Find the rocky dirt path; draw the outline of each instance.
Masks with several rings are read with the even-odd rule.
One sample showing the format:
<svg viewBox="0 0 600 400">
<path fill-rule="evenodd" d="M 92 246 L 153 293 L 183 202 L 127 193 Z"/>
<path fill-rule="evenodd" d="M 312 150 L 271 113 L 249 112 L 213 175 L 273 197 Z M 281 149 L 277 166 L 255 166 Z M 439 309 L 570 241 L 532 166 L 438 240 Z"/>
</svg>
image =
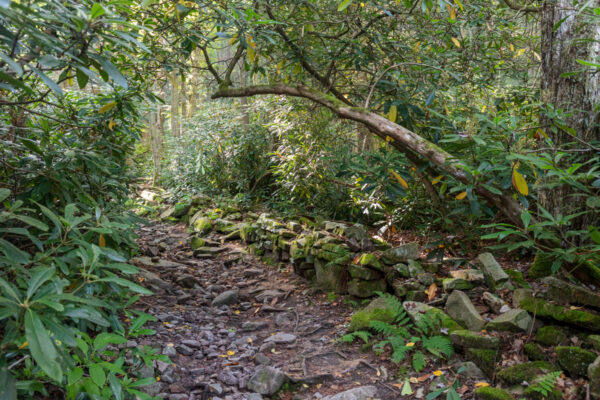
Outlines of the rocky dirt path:
<svg viewBox="0 0 600 400">
<path fill-rule="evenodd" d="M 146 389 L 148 393 L 170 399 L 249 399 L 256 400 L 275 395 L 283 399 L 300 399 L 357 400 L 369 398 L 400 399 L 400 390 L 389 383 L 388 373 L 395 368 L 386 361 L 377 359 L 373 352 L 361 353 L 357 347 L 339 343 L 337 339 L 343 334 L 353 308 L 334 297 L 316 293 L 307 282 L 288 271 L 278 271 L 245 253 L 239 245 L 230 242 L 218 248 L 210 258 L 197 259 L 189 247 L 185 225 L 155 224 L 141 228 L 139 241 L 143 256 L 132 260 L 141 269 L 140 282 L 154 291 L 155 295 L 144 297 L 137 305 L 158 319 L 149 326 L 157 331 L 156 335 L 147 337 L 138 344 L 152 345 L 171 358 L 173 364 L 158 362 L 155 370 L 141 371 L 148 376 L 157 375 L 157 382 Z"/>
</svg>

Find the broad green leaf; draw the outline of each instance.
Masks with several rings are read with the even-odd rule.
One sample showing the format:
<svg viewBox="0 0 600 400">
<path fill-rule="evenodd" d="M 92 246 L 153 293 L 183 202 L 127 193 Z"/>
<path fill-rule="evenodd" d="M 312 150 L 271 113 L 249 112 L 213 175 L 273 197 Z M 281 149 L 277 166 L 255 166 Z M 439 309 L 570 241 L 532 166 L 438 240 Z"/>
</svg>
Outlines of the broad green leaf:
<svg viewBox="0 0 600 400">
<path fill-rule="evenodd" d="M 338 6 L 338 11 L 343 11 L 347 8 L 352 4 L 353 0 L 343 0 Z"/>
<path fill-rule="evenodd" d="M 122 390 L 122 386 L 120 382 L 116 377 L 114 372 L 111 372 L 108 377 L 108 379 L 111 391 L 115 399 L 116 400 L 122 400 L 123 398 Z"/>
<path fill-rule="evenodd" d="M 4 188 L 0 188 L 0 202 L 4 201 L 9 196 L 10 196 L 11 191 L 8 189 Z"/>
<path fill-rule="evenodd" d="M 10 57 L 2 52 L 0 52 L 0 59 L 2 60 L 19 76 L 23 74 L 23 70 L 20 64 L 15 61 Z M 1 3 L 0 6 L 1 8 Z"/>
<path fill-rule="evenodd" d="M 105 373 L 103 369 L 100 365 L 94 363 L 89 366 L 89 373 L 92 380 L 96 385 L 100 387 L 104 386 L 105 380 L 106 382 L 106 377 Z"/>
<path fill-rule="evenodd" d="M 22 264 L 27 264 L 30 260 L 30 255 L 23 251 L 18 248 L 11 243 L 3 239 L 0 239 L 0 249 L 11 261 Z"/>
<path fill-rule="evenodd" d="M 59 96 L 61 96 L 64 94 L 62 90 L 59 85 L 41 71 L 38 69 L 34 67 L 30 67 L 32 71 L 34 71 L 41 79 L 53 92 Z"/>
<path fill-rule="evenodd" d="M 62 380 L 63 372 L 59 359 L 58 353 L 52 340 L 47 333 L 46 329 L 37 314 L 29 308 L 25 314 L 25 332 L 31 354 L 33 358 L 47 375 L 54 380 L 59 382 Z"/>
<path fill-rule="evenodd" d="M 1 278 L 0 279 L 0 291 L 3 292 L 9 297 L 17 303 L 19 304 L 21 303 L 21 299 L 18 293 L 18 289 L 15 289 L 12 284 L 8 283 L 8 282 Z"/>
<path fill-rule="evenodd" d="M 93 19 L 97 18 L 105 14 L 107 12 L 106 11 L 101 4 L 97 3 L 94 3 L 91 9 L 90 14 L 90 18 Z"/>
<path fill-rule="evenodd" d="M 13 219 L 17 219 L 27 224 L 45 232 L 49 229 L 47 225 L 41 221 L 38 220 L 34 218 L 28 216 L 16 214 L 13 214 L 12 217 Z"/>
<path fill-rule="evenodd" d="M 102 68 L 110 77 L 116 84 L 126 89 L 128 88 L 127 80 L 121 73 L 117 67 L 110 61 L 106 58 L 100 55 L 94 55 L 90 55 L 101 65 Z"/>
<path fill-rule="evenodd" d="M 529 226 L 529 224 L 531 219 L 531 215 L 528 210 L 524 209 L 521 214 L 521 219 L 524 225 L 524 226 L 526 230 Z"/>
<path fill-rule="evenodd" d="M 103 333 L 98 334 L 94 340 L 94 350 L 101 350 L 109 344 L 122 344 L 127 342 L 126 338 L 118 334 L 110 333 L 103 332 Z"/>
<path fill-rule="evenodd" d="M 16 380 L 14 376 L 12 375 L 8 369 L 8 366 L 4 357 L 0 358 L 0 400 L 17 400 Z"/>
<path fill-rule="evenodd" d="M 403 396 L 407 396 L 412 394 L 413 392 L 412 388 L 411 387 L 410 382 L 408 378 L 406 378 L 402 387 L 401 394 Z"/>
<path fill-rule="evenodd" d="M 111 277 L 104 278 L 99 281 L 104 282 L 112 282 L 129 289 L 135 292 L 142 294 L 151 295 L 153 292 L 137 284 L 126 279 L 114 276 L 109 276 Z"/>
<path fill-rule="evenodd" d="M 82 368 L 80 367 L 76 367 L 69 371 L 69 372 L 67 376 L 67 381 L 69 385 L 72 385 L 78 382 L 83 376 L 84 372 Z"/>
</svg>

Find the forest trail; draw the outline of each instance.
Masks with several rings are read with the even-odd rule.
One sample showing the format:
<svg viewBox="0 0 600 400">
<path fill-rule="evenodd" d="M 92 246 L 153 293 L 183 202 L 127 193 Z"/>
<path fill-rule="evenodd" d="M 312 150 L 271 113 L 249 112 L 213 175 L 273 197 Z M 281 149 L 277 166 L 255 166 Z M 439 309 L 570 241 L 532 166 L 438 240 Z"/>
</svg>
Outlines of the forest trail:
<svg viewBox="0 0 600 400">
<path fill-rule="evenodd" d="M 146 337 L 138 343 L 152 345 L 171 358 L 174 364 L 170 365 L 159 361 L 157 383 L 144 389 L 149 393 L 171 399 L 260 399 L 259 391 L 268 396 L 278 391 L 281 399 L 364 399 L 373 397 L 381 399 L 399 398 L 400 390 L 385 382 L 393 369 L 390 362 L 378 360 L 373 352 L 361 353 L 356 345 L 348 345 L 336 341 L 344 333 L 352 308 L 339 300 L 315 292 L 306 281 L 287 270 L 279 271 L 248 254 L 237 244 L 231 242 L 215 248 L 215 256 L 207 259 L 197 259 L 188 244 L 189 238 L 184 225 L 170 225 L 156 222 L 140 229 L 140 244 L 142 255 L 132 260 L 140 269 L 140 282 L 154 291 L 154 295 L 143 298 L 137 305 L 158 320 L 149 324 L 158 334 Z M 268 377 L 261 382 L 253 375 L 265 370 Z M 334 397 L 328 397 L 348 390 L 353 391 Z"/>
</svg>

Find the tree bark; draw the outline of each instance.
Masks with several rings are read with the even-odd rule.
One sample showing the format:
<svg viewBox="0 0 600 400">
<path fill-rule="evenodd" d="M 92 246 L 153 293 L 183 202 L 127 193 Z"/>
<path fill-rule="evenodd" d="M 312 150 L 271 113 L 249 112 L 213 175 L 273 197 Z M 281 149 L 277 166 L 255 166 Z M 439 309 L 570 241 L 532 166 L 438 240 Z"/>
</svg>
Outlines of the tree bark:
<svg viewBox="0 0 600 400">
<path fill-rule="evenodd" d="M 180 104 L 179 95 L 179 89 L 177 80 L 178 76 L 176 72 L 174 71 L 169 74 L 169 80 L 171 84 L 171 135 L 175 137 L 179 136 L 180 129 L 179 110 L 179 102 Z"/>
<path fill-rule="evenodd" d="M 595 109 L 600 99 L 600 73 L 597 68 L 584 66 L 578 63 L 577 59 L 595 61 L 600 55 L 600 28 L 595 24 L 587 24 L 583 16 L 570 0 L 546 0 L 542 8 L 541 35 L 542 69 L 541 92 L 542 102 L 564 112 L 565 116 L 561 124 L 574 130 L 575 138 L 563 129 L 548 114 L 540 113 L 540 124 L 553 143 L 555 152 L 566 149 L 569 142 L 580 148 L 585 147 L 585 142 L 600 140 L 599 116 Z M 550 187 L 540 192 L 539 203 L 554 216 L 573 214 L 586 209 L 586 196 L 577 196 L 568 184 L 555 187 Z M 591 214 L 579 216 L 571 222 L 571 226 L 564 229 L 586 229 L 590 222 Z M 600 1 L 596 0 L 591 8 L 600 7 Z M 582 71 L 576 74 L 563 75 L 575 71 Z"/>
<path fill-rule="evenodd" d="M 466 184 L 471 183 L 469 176 L 465 173 L 460 161 L 444 150 L 409 130 L 375 113 L 354 107 L 350 107 L 346 104 L 333 97 L 309 88 L 300 86 L 293 87 L 279 84 L 274 85 L 263 85 L 240 88 L 222 88 L 213 94 L 212 98 L 238 97 L 271 94 L 306 98 L 331 110 L 341 118 L 355 121 L 364 125 L 375 134 L 383 139 L 390 138 L 393 146 L 402 152 L 414 153 L 427 160 L 456 179 Z M 496 195 L 483 187 L 476 187 L 476 192 L 494 205 L 514 224 L 518 226 L 523 226 L 520 216 L 522 209 L 519 203 L 509 194 Z"/>
</svg>

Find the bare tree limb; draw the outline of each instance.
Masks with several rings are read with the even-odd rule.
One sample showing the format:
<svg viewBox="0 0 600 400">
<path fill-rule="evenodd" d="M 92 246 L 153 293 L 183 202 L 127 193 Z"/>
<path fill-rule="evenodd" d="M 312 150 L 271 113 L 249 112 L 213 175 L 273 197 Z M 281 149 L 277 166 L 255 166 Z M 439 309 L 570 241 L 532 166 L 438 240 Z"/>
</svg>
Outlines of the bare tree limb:
<svg viewBox="0 0 600 400">
<path fill-rule="evenodd" d="M 511 0 L 504 0 L 504 3 L 511 9 L 523 12 L 531 12 L 531 13 L 535 12 L 539 12 L 541 11 L 541 7 L 535 7 L 526 5 L 522 6 L 521 6 L 515 3 Z"/>
</svg>

